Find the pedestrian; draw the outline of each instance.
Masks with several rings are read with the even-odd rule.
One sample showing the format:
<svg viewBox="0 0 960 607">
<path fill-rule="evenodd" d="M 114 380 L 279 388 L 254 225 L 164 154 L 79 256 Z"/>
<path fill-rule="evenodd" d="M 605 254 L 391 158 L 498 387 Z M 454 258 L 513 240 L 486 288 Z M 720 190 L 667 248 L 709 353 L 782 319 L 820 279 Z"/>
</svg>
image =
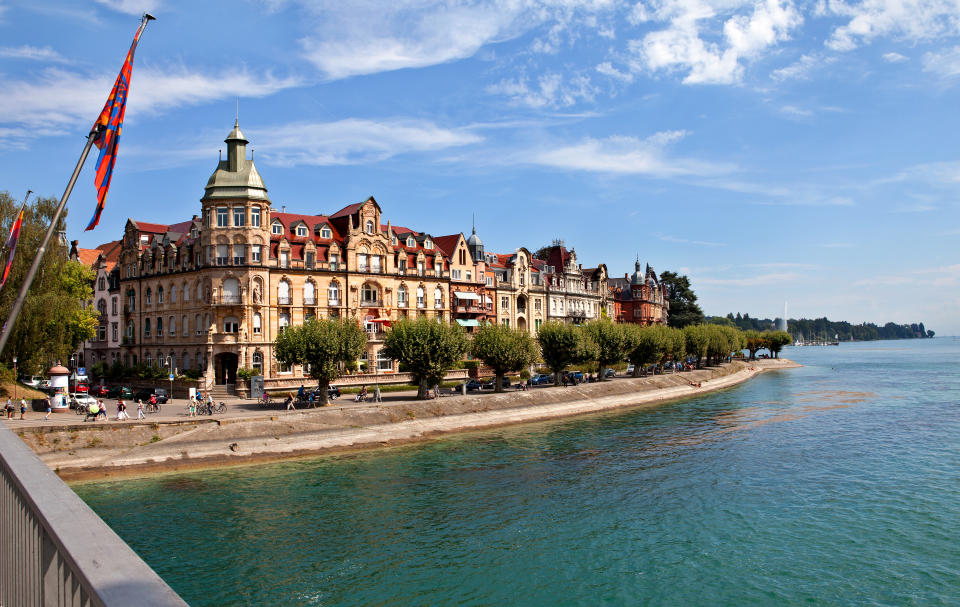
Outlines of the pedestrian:
<svg viewBox="0 0 960 607">
<path fill-rule="evenodd" d="M 188 408 L 189 409 L 188 414 L 189 417 L 196 417 L 197 406 L 196 402 L 191 401 Z"/>
<path fill-rule="evenodd" d="M 290 409 L 296 410 L 296 408 L 294 404 L 294 397 L 291 391 L 290 393 L 288 393 L 287 401 L 286 410 L 292 410 Z"/>
<path fill-rule="evenodd" d="M 24 399 L 20 399 L 20 419 L 23 420 L 25 419 L 26 405 L 26 403 Z"/>
<path fill-rule="evenodd" d="M 379 385 L 376 385 L 374 393 L 374 401 L 380 403 L 382 402 L 381 391 Z"/>
<path fill-rule="evenodd" d="M 143 406 L 142 399 L 138 399 L 137 403 L 138 415 L 137 420 L 145 419 L 144 410 Z"/>
<path fill-rule="evenodd" d="M 46 414 L 44 418 L 44 419 L 49 421 L 52 410 L 51 399 L 52 398 L 48 396 L 46 399 Z"/>
<path fill-rule="evenodd" d="M 119 399 L 117 407 L 117 421 L 122 421 L 130 418 L 126 412 L 126 408 L 125 404 L 122 399 Z"/>
<path fill-rule="evenodd" d="M 11 419 L 14 411 L 14 407 L 10 398 L 8 398 L 6 402 L 5 409 L 7 419 Z"/>
</svg>

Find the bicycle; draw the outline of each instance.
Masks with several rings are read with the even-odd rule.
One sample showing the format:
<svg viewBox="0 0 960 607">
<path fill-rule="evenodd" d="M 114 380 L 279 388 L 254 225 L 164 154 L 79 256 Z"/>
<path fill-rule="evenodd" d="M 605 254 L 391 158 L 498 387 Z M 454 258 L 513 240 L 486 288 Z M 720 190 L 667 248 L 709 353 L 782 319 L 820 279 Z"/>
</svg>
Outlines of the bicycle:
<svg viewBox="0 0 960 607">
<path fill-rule="evenodd" d="M 76 408 L 76 413 L 79 415 L 85 415 L 87 414 L 89 409 L 87 405 L 82 403 L 77 403 Z"/>
<path fill-rule="evenodd" d="M 158 403 L 148 403 L 144 405 L 144 410 L 147 414 L 151 414 L 155 413 L 159 414 L 161 411 L 161 405 Z"/>
<path fill-rule="evenodd" d="M 262 398 L 258 399 L 258 406 L 261 408 L 268 408 L 271 406 L 271 402 L 270 398 L 268 394 L 264 393 Z"/>
</svg>

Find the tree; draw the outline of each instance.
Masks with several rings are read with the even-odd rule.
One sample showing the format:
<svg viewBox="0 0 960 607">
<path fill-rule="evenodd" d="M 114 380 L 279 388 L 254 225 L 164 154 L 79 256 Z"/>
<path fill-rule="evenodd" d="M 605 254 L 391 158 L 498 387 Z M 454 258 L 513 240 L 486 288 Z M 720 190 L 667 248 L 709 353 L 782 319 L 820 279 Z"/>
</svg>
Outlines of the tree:
<svg viewBox="0 0 960 607">
<path fill-rule="evenodd" d="M 749 353 L 750 360 L 755 360 L 757 351 L 764 349 L 769 347 L 766 334 L 755 330 L 750 330 L 745 333 L 745 346 Z"/>
<path fill-rule="evenodd" d="M 660 326 L 660 329 L 667 342 L 667 350 L 665 357 L 667 360 L 682 361 L 686 354 L 686 338 L 682 329 L 667 326 L 667 327 Z"/>
<path fill-rule="evenodd" d="M 649 365 L 660 362 L 669 347 L 665 332 L 658 330 L 662 328 L 656 325 L 646 326 L 631 325 L 625 326 L 629 350 L 626 357 L 634 366 L 633 377 L 638 377 L 643 369 Z"/>
<path fill-rule="evenodd" d="M 55 238 L 50 242 L 9 339 L 0 358 L 9 365 L 15 355 L 18 359 L 18 368 L 26 374 L 38 373 L 57 360 L 66 361 L 82 342 L 94 336 L 98 325 L 98 313 L 95 305 L 88 305 L 92 296 L 94 275 L 91 269 L 79 262 L 69 261 L 65 247 Z M 0 318 L 8 319 L 15 299 L 54 214 L 58 201 L 52 198 L 41 198 L 26 207 L 17 250 L 8 280 L 0 294 Z M 0 192 L 0 231 L 5 237 L 20 206 L 7 192 Z M 65 215 L 58 228 L 65 229 Z M 0 264 L 7 262 L 4 255 Z"/>
<path fill-rule="evenodd" d="M 327 404 L 327 392 L 330 382 L 341 374 L 341 364 L 356 360 L 363 352 L 366 346 L 366 336 L 353 320 L 333 320 L 312 318 L 299 326 L 288 326 L 277 336 L 274 346 L 274 355 L 279 362 L 289 365 L 296 364 L 309 365 L 311 377 L 317 380 L 320 391 L 319 402 L 322 406 Z"/>
<path fill-rule="evenodd" d="M 687 325 L 683 329 L 685 340 L 685 351 L 696 358 L 696 365 L 698 368 L 702 366 L 702 361 L 707 355 L 710 342 L 710 338 L 706 330 L 703 325 Z"/>
<path fill-rule="evenodd" d="M 596 346 L 596 360 L 598 367 L 598 376 L 600 381 L 605 381 L 604 372 L 606 368 L 624 360 L 628 353 L 628 341 L 624 325 L 617 325 L 608 319 L 599 319 L 587 323 L 583 329 Z"/>
<path fill-rule="evenodd" d="M 412 376 L 418 387 L 418 399 L 428 399 L 430 386 L 438 384 L 442 381 L 446 371 L 454 366 L 468 350 L 468 341 L 459 325 L 451 325 L 432 319 L 422 317 L 415 320 L 403 319 L 391 328 L 385 337 L 383 351 L 392 358 L 397 360 Z"/>
<path fill-rule="evenodd" d="M 554 373 L 557 378 L 555 385 L 560 385 L 559 376 L 568 366 L 591 360 L 597 347 L 587 339 L 579 327 L 554 321 L 542 323 L 537 335 L 537 340 L 541 353 L 541 357 L 548 368 Z"/>
<path fill-rule="evenodd" d="M 521 370 L 528 366 L 536 359 L 537 353 L 535 342 L 527 331 L 519 329 L 512 329 L 503 325 L 489 324 L 481 327 L 473 335 L 472 353 L 474 357 L 481 359 L 488 366 L 494 369 L 496 375 L 495 392 L 502 392 L 504 376 L 507 372 Z"/>
<path fill-rule="evenodd" d="M 769 349 L 773 355 L 774 358 L 779 358 L 779 353 L 783 347 L 793 342 L 793 340 L 790 334 L 784 331 L 775 331 L 770 333 L 768 338 L 769 342 Z"/>
<path fill-rule="evenodd" d="M 661 273 L 660 280 L 661 284 L 665 285 L 670 306 L 668 318 L 668 326 L 681 328 L 691 325 L 704 323 L 704 315 L 697 302 L 697 297 L 691 287 L 689 279 L 686 275 L 679 275 L 673 272 L 666 271 Z"/>
</svg>

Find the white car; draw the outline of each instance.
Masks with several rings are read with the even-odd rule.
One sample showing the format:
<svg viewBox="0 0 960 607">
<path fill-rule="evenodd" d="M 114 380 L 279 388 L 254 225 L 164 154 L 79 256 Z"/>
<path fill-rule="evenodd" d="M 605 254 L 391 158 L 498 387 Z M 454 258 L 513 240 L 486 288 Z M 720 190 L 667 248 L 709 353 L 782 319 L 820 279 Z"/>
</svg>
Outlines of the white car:
<svg viewBox="0 0 960 607">
<path fill-rule="evenodd" d="M 71 394 L 69 400 L 69 404 L 71 408 L 75 408 L 79 405 L 82 405 L 88 408 L 92 404 L 97 404 L 97 399 L 86 394 L 80 393 L 78 394 Z"/>
<path fill-rule="evenodd" d="M 22 380 L 21 383 L 34 388 L 38 387 L 42 378 L 34 376 Z"/>
</svg>

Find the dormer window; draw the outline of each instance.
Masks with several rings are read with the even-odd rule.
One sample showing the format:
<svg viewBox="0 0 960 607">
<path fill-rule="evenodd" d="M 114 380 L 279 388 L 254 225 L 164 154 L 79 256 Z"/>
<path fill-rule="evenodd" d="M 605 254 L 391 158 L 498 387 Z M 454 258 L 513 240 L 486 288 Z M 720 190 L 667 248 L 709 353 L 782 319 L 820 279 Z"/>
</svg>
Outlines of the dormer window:
<svg viewBox="0 0 960 607">
<path fill-rule="evenodd" d="M 413 236 L 408 236 L 407 240 L 406 241 L 406 246 L 411 248 L 416 246 L 416 242 Z"/>
<path fill-rule="evenodd" d="M 296 235 L 299 237 L 305 237 L 308 235 L 308 231 L 306 227 L 306 226 L 302 225 L 302 224 L 297 226 L 296 231 Z"/>
<path fill-rule="evenodd" d="M 433 248 L 433 244 L 431 240 L 429 238 L 424 241 L 424 248 L 429 250 Z"/>
<path fill-rule="evenodd" d="M 321 238 L 325 239 L 329 239 L 332 238 L 332 232 L 329 227 L 323 226 L 325 227 L 321 228 L 320 234 Z"/>
<path fill-rule="evenodd" d="M 271 233 L 277 235 L 283 235 L 283 225 L 279 220 L 275 220 L 271 225 Z"/>
<path fill-rule="evenodd" d="M 398 242 L 397 237 L 394 235 L 392 235 L 391 238 L 391 242 L 393 246 L 397 246 Z"/>
<path fill-rule="evenodd" d="M 374 232 L 374 222 L 371 220 L 367 220 L 365 226 L 365 232 L 368 234 L 373 234 Z"/>
</svg>

